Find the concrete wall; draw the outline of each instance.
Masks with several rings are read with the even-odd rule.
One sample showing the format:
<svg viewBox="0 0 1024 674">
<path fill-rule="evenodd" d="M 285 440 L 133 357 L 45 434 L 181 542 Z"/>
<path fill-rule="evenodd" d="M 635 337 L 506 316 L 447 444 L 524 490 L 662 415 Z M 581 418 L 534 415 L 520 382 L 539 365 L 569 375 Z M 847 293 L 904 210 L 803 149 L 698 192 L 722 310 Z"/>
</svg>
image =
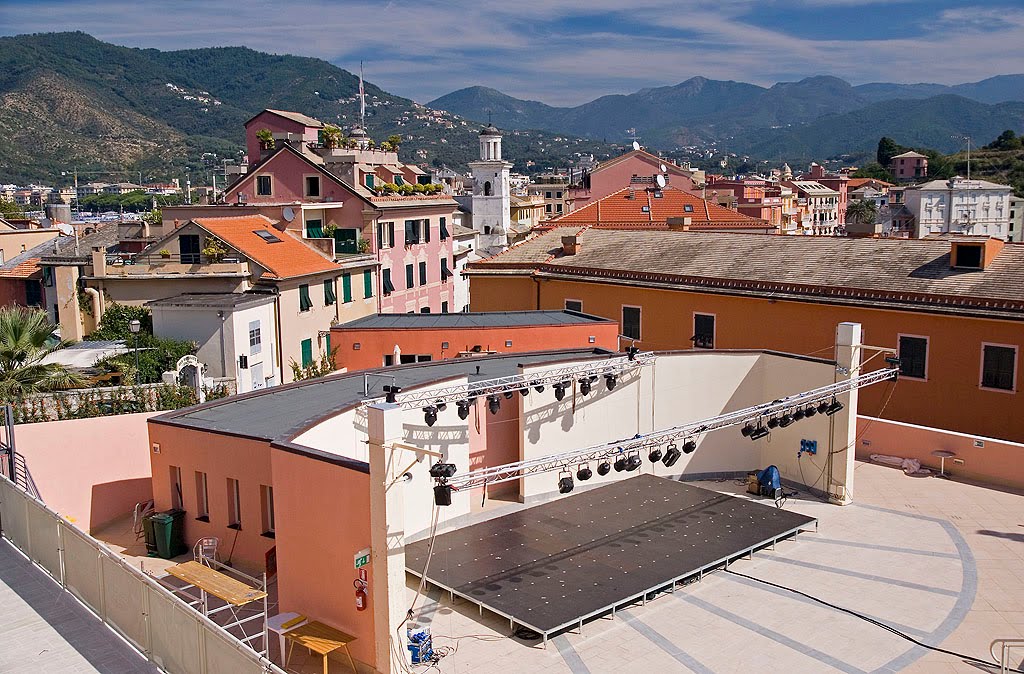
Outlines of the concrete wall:
<svg viewBox="0 0 1024 674">
<path fill-rule="evenodd" d="M 1024 444 L 1008 442 L 986 437 L 963 434 L 867 416 L 858 416 L 857 431 L 859 438 L 856 449 L 857 458 L 868 461 L 871 454 L 880 454 L 917 459 L 921 464 L 938 472 L 941 460 L 930 453 L 936 450 L 952 451 L 962 463 L 955 463 L 953 457 L 945 460 L 945 471 L 957 477 L 1024 490 Z"/>
<path fill-rule="evenodd" d="M 135 504 L 152 498 L 151 472 L 147 438 L 147 419 L 158 413 L 134 414 L 17 425 L 14 431 L 18 452 L 24 455 L 29 470 L 43 500 L 51 508 L 85 531 L 91 531 L 112 520 L 131 512 Z"/>
<path fill-rule="evenodd" d="M 59 230 L 55 228 L 27 230 L 6 230 L 0 231 L 0 264 L 9 261 L 26 250 L 41 244 L 58 236 Z"/>
</svg>

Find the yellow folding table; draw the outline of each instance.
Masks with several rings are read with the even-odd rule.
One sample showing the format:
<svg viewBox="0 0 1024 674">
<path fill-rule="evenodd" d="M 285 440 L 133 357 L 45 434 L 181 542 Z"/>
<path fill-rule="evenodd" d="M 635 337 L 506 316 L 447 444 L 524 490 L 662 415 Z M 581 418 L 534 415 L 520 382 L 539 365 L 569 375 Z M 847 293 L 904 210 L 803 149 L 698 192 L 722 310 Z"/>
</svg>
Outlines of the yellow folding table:
<svg viewBox="0 0 1024 674">
<path fill-rule="evenodd" d="M 296 643 L 323 657 L 323 674 L 328 674 L 328 654 L 339 649 L 344 649 L 349 660 L 353 671 L 358 674 L 355 663 L 348 648 L 348 644 L 355 640 L 355 637 L 328 626 L 318 621 L 311 621 L 284 633 L 284 638 L 290 642 L 289 655 Z"/>
<path fill-rule="evenodd" d="M 210 567 L 195 561 L 190 561 L 167 568 L 167 573 L 185 582 L 187 587 L 197 587 L 200 591 L 200 602 L 203 615 L 208 617 L 223 610 L 229 610 L 235 621 L 222 626 L 226 629 L 238 626 L 244 637 L 241 641 L 245 643 L 257 638 L 262 638 L 264 634 L 267 608 L 266 603 L 267 593 L 233 578 Z M 262 612 L 240 620 L 236 611 L 239 607 L 263 599 L 264 607 Z M 249 637 L 240 625 L 257 619 L 262 620 L 264 624 L 260 632 Z M 225 601 L 225 606 L 210 610 L 208 604 L 208 594 Z"/>
</svg>

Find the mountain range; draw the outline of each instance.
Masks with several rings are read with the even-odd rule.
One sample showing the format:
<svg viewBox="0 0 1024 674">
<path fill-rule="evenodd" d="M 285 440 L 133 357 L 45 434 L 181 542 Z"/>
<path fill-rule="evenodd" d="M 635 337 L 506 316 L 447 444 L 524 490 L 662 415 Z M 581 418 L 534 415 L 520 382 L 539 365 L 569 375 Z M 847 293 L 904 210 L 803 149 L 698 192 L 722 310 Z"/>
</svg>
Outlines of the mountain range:
<svg viewBox="0 0 1024 674">
<path fill-rule="evenodd" d="M 24 35 L 0 38 L 0 182 L 62 182 L 60 175 L 78 170 L 80 180 L 118 180 L 177 177 L 193 171 L 193 183 L 206 182 L 221 159 L 236 159 L 244 143 L 244 122 L 264 108 L 295 110 L 345 127 L 358 122 L 358 76 L 320 59 L 266 53 L 235 47 L 164 51 L 119 47 L 78 32 Z M 366 81 L 367 131 L 379 141 L 394 133 L 404 136 L 399 156 L 408 162 L 459 167 L 478 157 L 477 133 L 483 126 L 388 93 Z M 608 157 L 619 152 L 621 147 L 537 130 L 509 133 L 505 150 L 522 171 L 566 164 L 576 152 Z"/>
<path fill-rule="evenodd" d="M 1024 130 L 1024 75 L 1004 75 L 961 85 L 873 83 L 855 86 L 837 77 L 819 76 L 763 87 L 749 83 L 693 77 L 677 85 L 644 89 L 631 94 L 605 96 L 575 107 L 553 107 L 540 102 L 517 99 L 490 88 L 478 86 L 461 89 L 427 103 L 432 108 L 445 110 L 469 119 L 485 120 L 489 114 L 496 125 L 512 128 L 534 128 L 608 140 L 624 140 L 627 129 L 635 129 L 645 145 L 664 150 L 691 145 L 718 144 L 720 148 L 764 158 L 808 159 L 872 150 L 880 135 L 891 135 L 902 142 L 949 151 L 957 147 L 953 134 L 968 134 L 987 141 L 1005 129 Z"/>
</svg>

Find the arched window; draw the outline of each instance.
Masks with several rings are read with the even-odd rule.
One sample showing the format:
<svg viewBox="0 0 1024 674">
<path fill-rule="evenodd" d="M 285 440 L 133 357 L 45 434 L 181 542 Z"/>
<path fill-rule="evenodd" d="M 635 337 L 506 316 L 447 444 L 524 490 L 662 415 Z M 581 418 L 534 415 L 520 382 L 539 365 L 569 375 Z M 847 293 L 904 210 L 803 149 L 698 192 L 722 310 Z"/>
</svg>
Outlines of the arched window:
<svg viewBox="0 0 1024 674">
<path fill-rule="evenodd" d="M 492 194 L 492 185 L 490 181 L 486 181 L 484 184 L 484 196 L 491 196 Z"/>
</svg>

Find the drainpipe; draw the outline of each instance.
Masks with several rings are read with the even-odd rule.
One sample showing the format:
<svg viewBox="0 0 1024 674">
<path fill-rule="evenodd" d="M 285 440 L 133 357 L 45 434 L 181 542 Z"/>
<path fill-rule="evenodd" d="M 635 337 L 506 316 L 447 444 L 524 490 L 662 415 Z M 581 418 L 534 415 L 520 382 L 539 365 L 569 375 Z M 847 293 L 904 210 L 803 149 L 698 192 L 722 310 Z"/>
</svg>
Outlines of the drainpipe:
<svg viewBox="0 0 1024 674">
<path fill-rule="evenodd" d="M 86 286 L 83 291 L 90 297 L 91 301 L 92 312 L 95 317 L 97 328 L 102 317 L 103 313 L 100 293 L 94 288 Z"/>
<path fill-rule="evenodd" d="M 217 315 L 221 322 L 219 328 L 220 360 L 222 377 L 226 377 L 227 375 L 225 352 L 224 324 L 226 319 L 224 310 L 218 310 Z M 238 389 L 238 373 L 236 369 L 236 392 Z"/>
<path fill-rule="evenodd" d="M 283 362 L 280 298 L 280 289 L 275 285 L 262 285 L 261 283 L 260 287 L 266 287 L 274 296 L 274 319 L 276 335 L 275 341 L 277 348 L 276 360 L 279 370 L 279 384 L 283 384 L 285 374 Z"/>
<path fill-rule="evenodd" d="M 535 272 L 531 274 L 531 280 L 535 281 L 536 287 L 536 310 L 541 310 L 541 290 L 540 279 L 537 277 Z"/>
</svg>

